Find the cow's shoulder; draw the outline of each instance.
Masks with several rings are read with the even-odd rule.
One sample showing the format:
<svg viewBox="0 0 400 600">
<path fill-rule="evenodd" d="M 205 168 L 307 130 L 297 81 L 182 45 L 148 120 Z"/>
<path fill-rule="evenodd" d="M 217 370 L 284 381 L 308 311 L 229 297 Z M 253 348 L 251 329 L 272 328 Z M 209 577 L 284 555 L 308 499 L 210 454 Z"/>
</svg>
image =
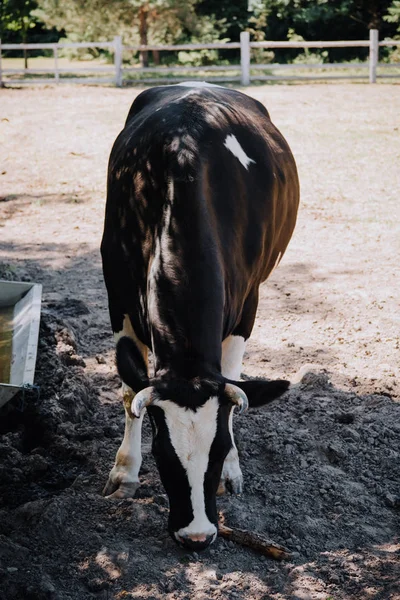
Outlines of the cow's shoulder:
<svg viewBox="0 0 400 600">
<path fill-rule="evenodd" d="M 144 90 L 136 97 L 131 106 L 126 120 L 126 125 L 137 115 L 143 111 L 154 110 L 154 105 L 160 102 L 165 95 L 165 89 L 171 86 L 159 86 Z"/>
</svg>

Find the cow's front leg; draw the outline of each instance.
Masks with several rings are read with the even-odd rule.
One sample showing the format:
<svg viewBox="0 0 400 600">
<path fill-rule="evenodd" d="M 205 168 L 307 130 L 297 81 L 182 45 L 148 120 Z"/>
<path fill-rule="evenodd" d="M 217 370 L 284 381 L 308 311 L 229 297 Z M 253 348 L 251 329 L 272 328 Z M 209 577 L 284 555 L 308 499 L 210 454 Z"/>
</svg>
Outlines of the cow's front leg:
<svg viewBox="0 0 400 600">
<path fill-rule="evenodd" d="M 225 460 L 222 471 L 218 494 L 224 494 L 227 488 L 231 493 L 238 494 L 242 493 L 243 487 L 243 478 L 239 462 L 238 451 L 234 440 L 233 429 L 233 416 L 234 408 L 232 408 L 229 419 L 229 429 L 232 443 L 232 447 Z M 243 356 L 246 344 L 244 337 L 241 335 L 231 335 L 222 342 L 222 373 L 224 377 L 232 380 L 236 380 L 240 379 Z"/>
<path fill-rule="evenodd" d="M 233 415 L 234 409 L 232 407 L 229 418 L 229 429 L 232 443 L 232 447 L 227 456 L 224 462 L 218 492 L 219 495 L 224 494 L 226 490 L 230 491 L 233 494 L 240 494 L 243 490 L 243 478 L 241 468 L 240 468 L 238 452 L 234 439 L 233 430 Z"/>
<path fill-rule="evenodd" d="M 103 490 L 103 495 L 114 498 L 126 498 L 134 496 L 140 484 L 139 479 L 139 473 L 142 461 L 141 446 L 141 435 L 144 410 L 140 417 L 136 418 L 131 411 L 131 406 L 135 393 L 131 388 L 122 382 L 122 388 L 123 400 L 125 411 L 125 428 L 123 440 L 119 449 L 116 455 L 115 463 L 111 471 L 106 485 Z M 117 311 L 111 309 L 115 308 L 110 299 L 110 313 L 113 326 L 115 343 L 123 336 L 128 336 L 133 340 L 143 356 L 143 360 L 147 368 L 147 363 L 148 349 L 137 337 L 133 329 L 129 316 L 125 314 L 123 318 L 122 330 L 116 329 L 120 322 L 121 314 Z"/>
<path fill-rule="evenodd" d="M 142 461 L 141 446 L 141 434 L 144 411 L 138 419 L 131 413 L 131 404 L 135 394 L 130 388 L 123 384 L 123 398 L 125 410 L 125 426 L 124 437 L 120 447 L 116 455 L 116 459 L 103 492 L 105 496 L 113 498 L 126 498 L 134 496 L 140 484 L 139 479 L 139 473 Z"/>
</svg>

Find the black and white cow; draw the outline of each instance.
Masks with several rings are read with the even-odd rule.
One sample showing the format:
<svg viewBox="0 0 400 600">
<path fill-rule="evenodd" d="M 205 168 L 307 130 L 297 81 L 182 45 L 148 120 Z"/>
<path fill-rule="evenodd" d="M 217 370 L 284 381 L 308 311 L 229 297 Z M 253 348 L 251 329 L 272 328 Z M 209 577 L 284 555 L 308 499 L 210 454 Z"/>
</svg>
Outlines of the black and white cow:
<svg viewBox="0 0 400 600">
<path fill-rule="evenodd" d="M 112 497 L 133 497 L 139 484 L 139 471 L 141 464 L 141 429 L 145 406 L 154 429 L 152 450 L 170 503 L 169 530 L 174 539 L 190 549 L 204 549 L 217 535 L 216 493 L 227 484 L 234 493 L 242 492 L 242 476 L 233 435 L 232 422 L 234 407 L 259 406 L 281 395 L 290 385 L 285 381 L 239 381 L 245 344 L 251 333 L 257 309 L 259 286 L 278 264 L 290 240 L 296 220 L 300 189 L 293 154 L 262 104 L 240 92 L 213 85 L 190 83 L 147 89 L 134 100 L 124 128 L 114 143 L 109 162 L 107 207 L 101 251 L 112 326 L 117 344 L 117 367 L 122 379 L 126 421 L 125 434 L 104 492 Z M 150 378 L 147 362 L 148 349 L 154 354 L 154 373 Z"/>
</svg>

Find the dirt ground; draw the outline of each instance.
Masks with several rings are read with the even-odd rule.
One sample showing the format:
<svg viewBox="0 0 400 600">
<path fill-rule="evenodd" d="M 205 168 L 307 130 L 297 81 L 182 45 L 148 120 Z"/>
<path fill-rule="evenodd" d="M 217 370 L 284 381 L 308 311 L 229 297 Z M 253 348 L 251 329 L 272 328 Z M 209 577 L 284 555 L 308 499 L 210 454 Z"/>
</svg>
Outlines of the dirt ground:
<svg viewBox="0 0 400 600">
<path fill-rule="evenodd" d="M 223 539 L 201 554 L 183 552 L 169 539 L 166 529 L 168 506 L 150 451 L 151 437 L 148 422 L 144 429 L 142 484 L 134 500 L 105 500 L 100 494 L 123 433 L 123 418 L 99 254 L 105 196 L 106 165 L 111 145 L 121 127 L 137 90 L 77 87 L 0 90 L 0 278 L 42 282 L 43 306 L 36 383 L 41 388 L 20 396 L 0 411 L 0 600 L 59 600 L 114 599 L 395 600 L 400 600 L 400 383 L 400 297 L 400 85 L 319 85 L 254 87 L 248 92 L 262 101 L 289 142 L 297 161 L 302 189 L 302 202 L 296 231 L 282 263 L 262 289 L 257 321 L 245 357 L 243 377 L 298 378 L 299 371 L 313 371 L 279 401 L 236 418 L 235 429 L 246 486 L 242 497 L 222 497 L 218 503 L 227 523 L 263 534 L 286 546 L 292 552 L 290 560 L 279 564 Z"/>
</svg>

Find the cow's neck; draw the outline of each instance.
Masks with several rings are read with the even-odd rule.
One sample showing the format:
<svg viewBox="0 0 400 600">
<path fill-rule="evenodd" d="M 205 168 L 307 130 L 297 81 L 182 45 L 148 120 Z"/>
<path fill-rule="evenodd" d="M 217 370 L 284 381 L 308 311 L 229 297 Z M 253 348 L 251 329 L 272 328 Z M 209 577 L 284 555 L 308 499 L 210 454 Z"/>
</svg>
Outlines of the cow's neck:
<svg viewBox="0 0 400 600">
<path fill-rule="evenodd" d="M 208 298 L 202 298 L 194 285 L 188 284 L 175 289 L 169 280 L 163 280 L 156 289 L 158 298 L 161 294 L 164 299 L 162 305 L 149 307 L 149 320 L 156 375 L 158 371 L 169 372 L 172 376 L 189 378 L 206 377 L 221 371 L 221 351 L 222 329 L 222 314 L 218 307 L 222 299 L 212 295 Z"/>
<path fill-rule="evenodd" d="M 221 351 L 224 305 L 224 283 L 216 244 L 206 214 L 199 219 L 193 218 L 188 222 L 176 201 L 175 205 L 165 204 L 162 223 L 155 239 L 153 255 L 148 273 L 147 299 L 148 321 L 155 361 L 155 371 L 170 370 L 174 376 L 189 377 L 206 376 L 214 372 L 220 372 Z M 204 206 L 195 206 L 199 212 L 204 212 Z"/>
</svg>

